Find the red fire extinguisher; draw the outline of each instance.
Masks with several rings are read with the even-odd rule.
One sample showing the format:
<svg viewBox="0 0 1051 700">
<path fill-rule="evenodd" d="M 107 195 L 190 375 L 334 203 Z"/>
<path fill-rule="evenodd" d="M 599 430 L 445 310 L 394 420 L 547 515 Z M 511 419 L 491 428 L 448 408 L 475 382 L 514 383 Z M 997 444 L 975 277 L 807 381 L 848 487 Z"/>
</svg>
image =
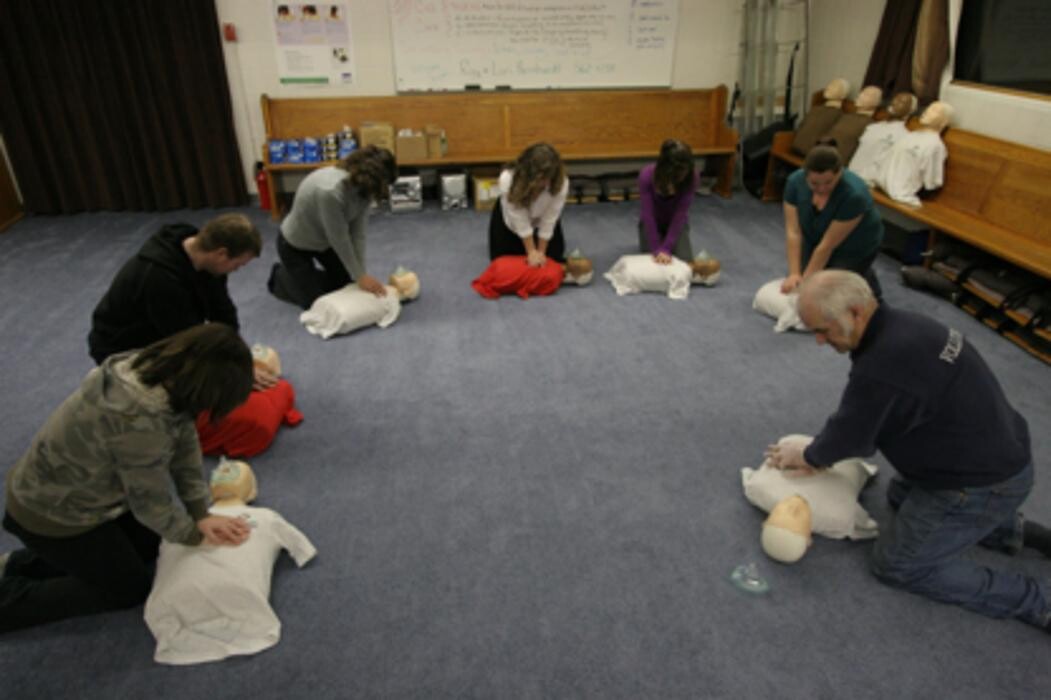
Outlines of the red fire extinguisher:
<svg viewBox="0 0 1051 700">
<path fill-rule="evenodd" d="M 260 208 L 264 210 L 271 210 L 270 194 L 267 177 L 262 162 L 256 162 L 256 174 L 255 178 L 259 199 Z"/>
</svg>

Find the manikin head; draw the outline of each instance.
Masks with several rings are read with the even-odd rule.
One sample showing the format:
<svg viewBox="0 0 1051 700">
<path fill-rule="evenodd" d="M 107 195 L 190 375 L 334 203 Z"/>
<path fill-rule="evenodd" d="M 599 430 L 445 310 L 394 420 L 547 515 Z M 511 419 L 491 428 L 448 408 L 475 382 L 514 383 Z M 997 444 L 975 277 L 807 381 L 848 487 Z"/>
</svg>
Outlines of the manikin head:
<svg viewBox="0 0 1051 700">
<path fill-rule="evenodd" d="M 694 276 L 706 278 L 717 273 L 722 269 L 719 260 L 710 256 L 706 251 L 703 250 L 694 257 L 690 264 L 691 269 Z"/>
<path fill-rule="evenodd" d="M 577 278 L 592 272 L 593 268 L 592 262 L 582 254 L 579 249 L 574 249 L 571 253 L 567 254 L 565 265 L 566 272 L 575 278 Z"/>
<path fill-rule="evenodd" d="M 780 500 L 770 512 L 768 517 L 764 522 L 761 533 L 761 545 L 765 553 L 772 558 L 783 563 L 793 563 L 802 558 L 811 544 L 812 515 L 808 502 L 800 495 L 793 495 Z"/>
<path fill-rule="evenodd" d="M 279 355 L 274 348 L 260 344 L 254 344 L 251 348 L 254 366 L 265 370 L 275 377 L 281 376 L 281 364 Z"/>
<path fill-rule="evenodd" d="M 826 87 L 823 94 L 826 101 L 826 105 L 835 106 L 841 106 L 842 102 L 850 92 L 850 84 L 845 78 L 835 78 Z"/>
<path fill-rule="evenodd" d="M 857 347 L 872 316 L 878 305 L 868 283 L 862 276 L 850 271 L 830 269 L 820 271 L 807 278 L 801 286 L 798 301 L 798 309 L 801 320 L 815 335 L 818 345 L 827 344 L 840 353 L 848 353 Z"/>
<path fill-rule="evenodd" d="M 566 255 L 566 259 L 562 266 L 564 272 L 563 283 L 572 283 L 580 286 L 584 286 L 590 283 L 593 277 L 593 266 L 591 260 L 584 256 L 578 247 Z"/>
<path fill-rule="evenodd" d="M 390 276 L 388 280 L 389 284 L 397 290 L 399 301 L 409 301 L 418 298 L 420 291 L 420 284 L 417 275 L 413 272 L 399 266 Z"/>
<path fill-rule="evenodd" d="M 217 505 L 225 504 L 238 504 L 243 505 L 252 501 L 256 498 L 257 492 L 256 480 L 253 471 L 247 462 L 230 460 L 223 457 L 217 467 L 212 471 L 210 479 L 210 486 L 212 498 Z"/>
<path fill-rule="evenodd" d="M 918 104 L 918 100 L 916 96 L 909 92 L 899 92 L 893 98 L 889 106 L 888 111 L 890 118 L 894 120 L 904 120 L 916 110 Z"/>
<path fill-rule="evenodd" d="M 862 114 L 872 114 L 882 101 L 882 89 L 876 86 L 869 85 L 863 88 L 859 93 L 855 102 L 858 112 Z"/>
<path fill-rule="evenodd" d="M 941 132 L 948 126 L 953 114 L 953 108 L 948 103 L 940 101 L 935 101 L 928 106 L 921 115 L 919 121 L 920 125 L 926 128 Z"/>
</svg>

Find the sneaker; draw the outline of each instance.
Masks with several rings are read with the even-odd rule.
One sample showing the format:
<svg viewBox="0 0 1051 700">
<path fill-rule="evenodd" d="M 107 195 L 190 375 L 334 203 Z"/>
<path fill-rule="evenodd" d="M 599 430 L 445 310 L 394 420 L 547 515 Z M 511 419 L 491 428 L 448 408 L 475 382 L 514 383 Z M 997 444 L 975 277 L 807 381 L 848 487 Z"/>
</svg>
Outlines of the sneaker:
<svg viewBox="0 0 1051 700">
<path fill-rule="evenodd" d="M 5 552 L 0 555 L 0 578 L 2 578 L 4 574 L 7 564 L 11 556 L 11 552 Z"/>
</svg>

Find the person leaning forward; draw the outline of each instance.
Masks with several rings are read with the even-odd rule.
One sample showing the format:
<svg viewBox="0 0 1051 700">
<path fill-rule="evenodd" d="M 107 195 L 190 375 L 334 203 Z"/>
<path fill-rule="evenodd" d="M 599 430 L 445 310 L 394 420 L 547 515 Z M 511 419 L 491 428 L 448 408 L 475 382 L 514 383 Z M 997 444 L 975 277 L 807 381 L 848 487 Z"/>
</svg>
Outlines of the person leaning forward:
<svg viewBox="0 0 1051 700">
<path fill-rule="evenodd" d="M 841 270 L 815 272 L 803 282 L 799 299 L 799 314 L 819 342 L 851 356 L 852 368 L 838 408 L 808 447 L 773 446 L 767 451 L 774 465 L 802 478 L 847 457 L 867 457 L 879 449 L 898 473 L 888 486 L 887 497 L 894 514 L 888 526 L 882 526 L 873 551 L 872 571 L 886 584 L 995 618 L 1013 617 L 1051 632 L 1051 592 L 1047 581 L 982 565 L 961 555 L 976 544 L 1014 554 L 1025 545 L 1051 557 L 1051 532 L 1021 515 L 1019 509 L 1032 489 L 1034 475 L 1028 423 L 1011 405 L 984 359 L 960 332 L 921 315 L 878 304 L 868 283 L 857 273 Z"/>
<path fill-rule="evenodd" d="M 260 232 L 247 217 L 241 214 L 223 214 L 208 221 L 200 230 L 183 223 L 167 225 L 148 239 L 139 251 L 122 266 L 92 314 L 92 326 L 88 337 L 89 353 L 97 365 L 113 354 L 144 347 L 182 330 L 207 322 L 218 322 L 239 330 L 238 314 L 227 289 L 227 276 L 260 255 L 262 244 Z M 277 380 L 264 369 L 256 368 L 255 387 L 261 389 L 273 385 Z"/>
<path fill-rule="evenodd" d="M 202 459 L 194 417 L 205 410 L 219 420 L 248 398 L 252 383 L 252 354 L 236 331 L 223 323 L 199 324 L 136 351 L 114 355 L 89 372 L 81 384 L 51 415 L 24 453 L 5 474 L 3 528 L 20 539 L 25 547 L 0 557 L 0 633 L 71 617 L 137 606 L 148 598 L 161 539 L 185 545 L 240 545 L 252 531 L 241 519 L 209 513 L 210 490 L 202 475 Z"/>
</svg>

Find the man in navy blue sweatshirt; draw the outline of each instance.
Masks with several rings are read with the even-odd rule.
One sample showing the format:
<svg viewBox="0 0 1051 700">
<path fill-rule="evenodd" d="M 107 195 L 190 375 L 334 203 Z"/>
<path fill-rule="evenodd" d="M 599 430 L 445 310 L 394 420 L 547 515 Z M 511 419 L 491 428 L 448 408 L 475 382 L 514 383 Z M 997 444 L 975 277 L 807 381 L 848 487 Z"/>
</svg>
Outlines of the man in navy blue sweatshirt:
<svg viewBox="0 0 1051 700">
<path fill-rule="evenodd" d="M 1013 553 L 1028 545 L 1051 557 L 1051 532 L 1036 523 L 1024 521 L 1018 509 L 1031 491 L 1034 473 L 1027 422 L 1008 402 L 997 380 L 975 348 L 958 332 L 924 316 L 878 304 L 864 279 L 851 271 L 827 270 L 811 275 L 800 289 L 799 310 L 802 321 L 816 334 L 816 340 L 850 356 L 853 365 L 839 407 L 806 449 L 772 446 L 768 454 L 776 465 L 802 478 L 845 458 L 870 456 L 879 449 L 899 474 L 888 485 L 888 500 L 896 515 L 881 531 L 871 564 L 876 577 L 890 585 L 993 617 L 1014 617 L 1051 632 L 1051 589 L 1049 582 L 984 566 L 959 555 L 976 544 Z"/>
</svg>

